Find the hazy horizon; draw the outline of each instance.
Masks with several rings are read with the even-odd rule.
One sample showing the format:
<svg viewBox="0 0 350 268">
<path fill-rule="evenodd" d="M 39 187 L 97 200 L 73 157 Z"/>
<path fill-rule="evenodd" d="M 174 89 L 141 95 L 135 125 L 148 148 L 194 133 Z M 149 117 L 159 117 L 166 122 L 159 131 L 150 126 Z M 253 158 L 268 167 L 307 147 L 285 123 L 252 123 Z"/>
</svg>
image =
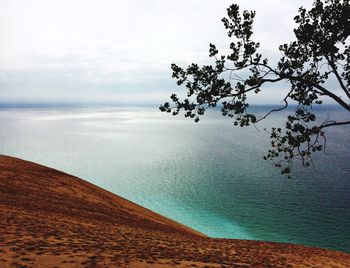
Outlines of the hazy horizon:
<svg viewBox="0 0 350 268">
<path fill-rule="evenodd" d="M 227 51 L 230 40 L 227 36 L 221 20 L 226 14 L 227 7 L 234 2 L 239 4 L 242 10 L 257 10 L 254 28 L 254 39 L 261 43 L 260 52 L 274 62 L 280 57 L 278 46 L 293 40 L 294 17 L 300 6 L 310 7 L 312 1 L 284 1 L 270 0 L 262 2 L 257 0 L 245 1 L 235 1 L 227 0 L 218 2 L 210 1 L 163 1 L 159 0 L 143 1 L 66 1 L 52 1 L 34 0 L 30 1 L 8 0 L 0 0 L 0 7 L 0 99 L 0 103 L 78 103 L 159 104 L 167 101 L 172 92 L 184 92 L 171 77 L 170 64 L 175 62 L 182 66 L 195 62 L 202 64 L 212 63 L 208 56 L 209 43 L 215 43 L 223 54 Z M 265 104 L 280 103 L 281 98 L 288 88 L 288 84 L 277 84 L 264 89 L 264 93 L 251 98 L 253 103 Z"/>
</svg>

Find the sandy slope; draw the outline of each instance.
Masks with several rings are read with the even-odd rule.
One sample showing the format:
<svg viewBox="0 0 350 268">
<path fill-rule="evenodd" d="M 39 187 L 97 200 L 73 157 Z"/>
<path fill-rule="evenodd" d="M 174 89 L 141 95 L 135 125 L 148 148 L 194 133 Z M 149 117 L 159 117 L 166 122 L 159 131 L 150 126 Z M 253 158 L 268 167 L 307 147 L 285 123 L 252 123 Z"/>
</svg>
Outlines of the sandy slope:
<svg viewBox="0 0 350 268">
<path fill-rule="evenodd" d="M 263 242 L 208 238 L 200 233 L 126 200 L 80 179 L 56 170 L 22 160 L 0 155 L 0 267 L 153 267 L 350 267 L 350 254 L 301 246 Z"/>
</svg>

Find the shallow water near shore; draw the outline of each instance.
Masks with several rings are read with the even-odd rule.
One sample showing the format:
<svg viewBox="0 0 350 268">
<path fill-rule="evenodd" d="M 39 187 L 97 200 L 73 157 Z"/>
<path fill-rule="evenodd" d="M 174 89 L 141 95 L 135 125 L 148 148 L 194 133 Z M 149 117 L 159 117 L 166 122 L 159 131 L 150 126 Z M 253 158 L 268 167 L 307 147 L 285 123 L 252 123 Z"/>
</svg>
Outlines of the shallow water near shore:
<svg viewBox="0 0 350 268">
<path fill-rule="evenodd" d="M 292 179 L 288 179 L 262 157 L 269 145 L 269 134 L 262 129 L 281 125 L 288 112 L 277 113 L 256 127 L 242 128 L 234 127 L 229 118 L 221 117 L 219 111 L 211 111 L 196 125 L 192 120 L 161 113 L 156 108 L 98 107 L 35 107 L 0 107 L 0 153 L 18 157 L 59 169 L 87 180 L 119 195 L 211 236 L 216 237 L 265 240 L 310 245 L 350 252 L 350 126 L 343 126 L 327 130 L 327 154 L 321 153 L 314 157 L 315 169 L 294 166 Z M 346 118 L 346 113 L 331 106 L 325 106 L 320 111 L 320 119 Z M 270 107 L 256 107 L 255 112 L 262 113 Z"/>
</svg>

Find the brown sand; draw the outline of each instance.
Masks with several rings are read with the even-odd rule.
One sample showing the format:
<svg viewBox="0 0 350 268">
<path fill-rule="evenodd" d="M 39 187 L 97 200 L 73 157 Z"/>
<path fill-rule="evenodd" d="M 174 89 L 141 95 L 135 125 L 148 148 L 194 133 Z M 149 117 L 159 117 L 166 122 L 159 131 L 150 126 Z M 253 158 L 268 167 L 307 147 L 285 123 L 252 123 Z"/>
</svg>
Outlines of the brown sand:
<svg viewBox="0 0 350 268">
<path fill-rule="evenodd" d="M 0 155 L 0 268 L 13 267 L 151 267 L 159 268 L 166 267 L 350 267 L 350 254 L 303 246 L 277 243 L 224 239 L 213 239 L 113 194 L 78 178 L 56 170 L 15 158 Z"/>
</svg>

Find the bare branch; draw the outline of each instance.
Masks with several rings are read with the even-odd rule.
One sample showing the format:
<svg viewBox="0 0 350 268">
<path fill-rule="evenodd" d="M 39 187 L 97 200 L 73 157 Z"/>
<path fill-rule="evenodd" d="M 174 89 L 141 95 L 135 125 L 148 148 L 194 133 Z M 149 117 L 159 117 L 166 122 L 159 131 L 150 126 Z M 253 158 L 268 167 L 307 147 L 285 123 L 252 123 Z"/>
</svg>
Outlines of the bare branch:
<svg viewBox="0 0 350 268">
<path fill-rule="evenodd" d="M 339 83 L 339 84 L 343 90 L 346 94 L 349 99 L 350 99 L 350 94 L 349 90 L 344 84 L 341 77 L 340 76 L 337 70 L 337 68 L 334 62 L 334 59 L 332 55 L 330 60 L 329 57 L 327 55 L 325 56 L 328 62 L 332 69 L 332 71 L 335 75 Z"/>
<path fill-rule="evenodd" d="M 346 125 L 350 124 L 350 121 L 346 121 L 340 122 L 333 121 L 325 124 L 323 124 L 318 128 L 322 129 L 328 127 L 335 126 Z"/>
</svg>

